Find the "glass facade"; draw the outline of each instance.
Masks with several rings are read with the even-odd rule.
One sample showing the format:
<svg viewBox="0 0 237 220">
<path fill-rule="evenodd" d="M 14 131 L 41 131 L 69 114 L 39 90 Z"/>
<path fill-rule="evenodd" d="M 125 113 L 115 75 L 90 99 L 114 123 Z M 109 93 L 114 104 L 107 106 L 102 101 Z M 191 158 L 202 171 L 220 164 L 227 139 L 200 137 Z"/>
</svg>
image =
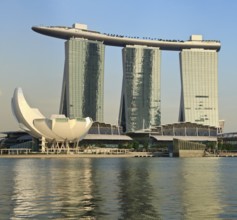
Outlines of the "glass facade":
<svg viewBox="0 0 237 220">
<path fill-rule="evenodd" d="M 218 57 L 217 52 L 213 50 L 195 49 L 185 49 L 180 52 L 181 83 L 181 99 L 179 121 L 184 122 L 189 122 L 198 123 L 211 126 L 219 127 L 218 108 Z"/>
<path fill-rule="evenodd" d="M 160 65 L 161 53 L 159 48 L 155 48 L 139 46 L 127 46 L 122 50 L 123 58 L 123 80 L 121 101 L 120 108 L 120 113 L 119 118 L 120 124 L 126 132 L 138 130 L 160 125 Z"/>
<path fill-rule="evenodd" d="M 91 117 L 94 121 L 98 121 L 103 122 L 104 91 L 104 55 L 105 47 L 102 42 L 93 41 L 82 39 L 77 38 L 73 38 L 65 42 L 65 59 L 64 74 L 60 107 L 60 114 L 64 114 L 70 118 L 74 118 L 81 117 L 79 118 Z"/>
</svg>

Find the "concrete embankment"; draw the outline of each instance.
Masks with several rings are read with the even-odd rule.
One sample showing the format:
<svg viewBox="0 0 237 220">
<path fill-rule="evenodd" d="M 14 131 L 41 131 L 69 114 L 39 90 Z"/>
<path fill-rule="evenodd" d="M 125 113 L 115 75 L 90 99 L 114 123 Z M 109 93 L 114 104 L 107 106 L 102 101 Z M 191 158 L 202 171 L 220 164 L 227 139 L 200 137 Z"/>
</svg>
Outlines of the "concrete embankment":
<svg viewBox="0 0 237 220">
<path fill-rule="evenodd" d="M 126 158 L 133 157 L 135 156 L 131 153 L 127 153 L 129 154 L 17 154 L 6 154 L 0 155 L 0 158 Z"/>
<path fill-rule="evenodd" d="M 179 157 L 203 157 L 204 155 L 204 151 L 202 150 L 179 150 Z"/>
<path fill-rule="evenodd" d="M 48 154 L 38 153 L 18 154 L 4 154 L 0 155 L 0 158 L 123 158 L 142 157 L 159 157 L 160 155 L 149 152 L 129 152 L 125 154 L 107 154 L 99 153 L 101 154 L 85 153 L 72 153 L 66 154 L 68 153 L 56 154 L 52 153 Z"/>
</svg>

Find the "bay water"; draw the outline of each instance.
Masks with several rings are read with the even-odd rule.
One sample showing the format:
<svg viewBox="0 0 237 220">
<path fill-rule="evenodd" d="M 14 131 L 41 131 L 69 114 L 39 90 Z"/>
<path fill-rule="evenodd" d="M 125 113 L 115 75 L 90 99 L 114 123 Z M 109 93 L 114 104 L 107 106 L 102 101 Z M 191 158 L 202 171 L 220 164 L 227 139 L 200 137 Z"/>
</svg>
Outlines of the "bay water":
<svg viewBox="0 0 237 220">
<path fill-rule="evenodd" d="M 237 158 L 81 158 L 25 159 L 15 159 L 0 158 L 0 219 L 104 219 L 126 219 L 130 220 L 145 219 L 223 219 L 237 219 Z"/>
</svg>

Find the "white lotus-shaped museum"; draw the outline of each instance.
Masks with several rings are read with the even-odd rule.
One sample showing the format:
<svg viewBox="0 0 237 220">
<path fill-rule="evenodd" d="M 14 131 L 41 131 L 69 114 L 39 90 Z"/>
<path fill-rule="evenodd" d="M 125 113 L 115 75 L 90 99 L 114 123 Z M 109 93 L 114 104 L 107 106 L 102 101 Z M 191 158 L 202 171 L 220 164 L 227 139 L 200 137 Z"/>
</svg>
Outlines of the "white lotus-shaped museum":
<svg viewBox="0 0 237 220">
<path fill-rule="evenodd" d="M 62 115 L 52 115 L 51 118 L 46 118 L 39 110 L 35 108 L 31 108 L 26 101 L 21 88 L 16 88 L 12 100 L 12 110 L 21 128 L 32 136 L 36 138 L 45 138 L 49 142 L 53 141 L 60 142 L 73 142 L 82 140 L 86 135 L 92 124 L 92 119 L 88 117 L 86 118 L 76 118 L 70 119 Z"/>
</svg>

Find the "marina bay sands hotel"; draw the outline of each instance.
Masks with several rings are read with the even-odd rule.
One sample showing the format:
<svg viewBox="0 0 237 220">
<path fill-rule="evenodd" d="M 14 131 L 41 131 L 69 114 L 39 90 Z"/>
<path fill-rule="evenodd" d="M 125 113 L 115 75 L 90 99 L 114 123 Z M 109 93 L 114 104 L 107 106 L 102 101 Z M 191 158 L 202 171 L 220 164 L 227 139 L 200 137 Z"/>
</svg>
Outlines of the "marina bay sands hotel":
<svg viewBox="0 0 237 220">
<path fill-rule="evenodd" d="M 207 40 L 203 40 L 201 35 L 192 35 L 188 41 L 180 41 L 144 38 L 130 37 L 119 35 L 101 33 L 96 31 L 88 30 L 87 25 L 81 24 L 75 24 L 71 27 L 57 26 L 35 26 L 31 28 L 38 33 L 57 38 L 65 39 L 65 63 L 60 108 L 60 114 L 65 114 L 68 118 L 81 117 L 90 117 L 95 121 L 103 122 L 104 100 L 104 61 L 105 45 L 122 47 L 123 73 L 122 91 L 119 118 L 119 122 L 126 132 L 135 131 L 154 126 L 159 126 L 161 122 L 161 95 L 160 91 L 161 79 L 161 50 L 179 51 L 180 60 L 181 90 L 179 122 L 187 122 L 198 123 L 211 126 L 219 127 L 218 104 L 218 52 L 221 46 L 220 41 Z"/>
</svg>

